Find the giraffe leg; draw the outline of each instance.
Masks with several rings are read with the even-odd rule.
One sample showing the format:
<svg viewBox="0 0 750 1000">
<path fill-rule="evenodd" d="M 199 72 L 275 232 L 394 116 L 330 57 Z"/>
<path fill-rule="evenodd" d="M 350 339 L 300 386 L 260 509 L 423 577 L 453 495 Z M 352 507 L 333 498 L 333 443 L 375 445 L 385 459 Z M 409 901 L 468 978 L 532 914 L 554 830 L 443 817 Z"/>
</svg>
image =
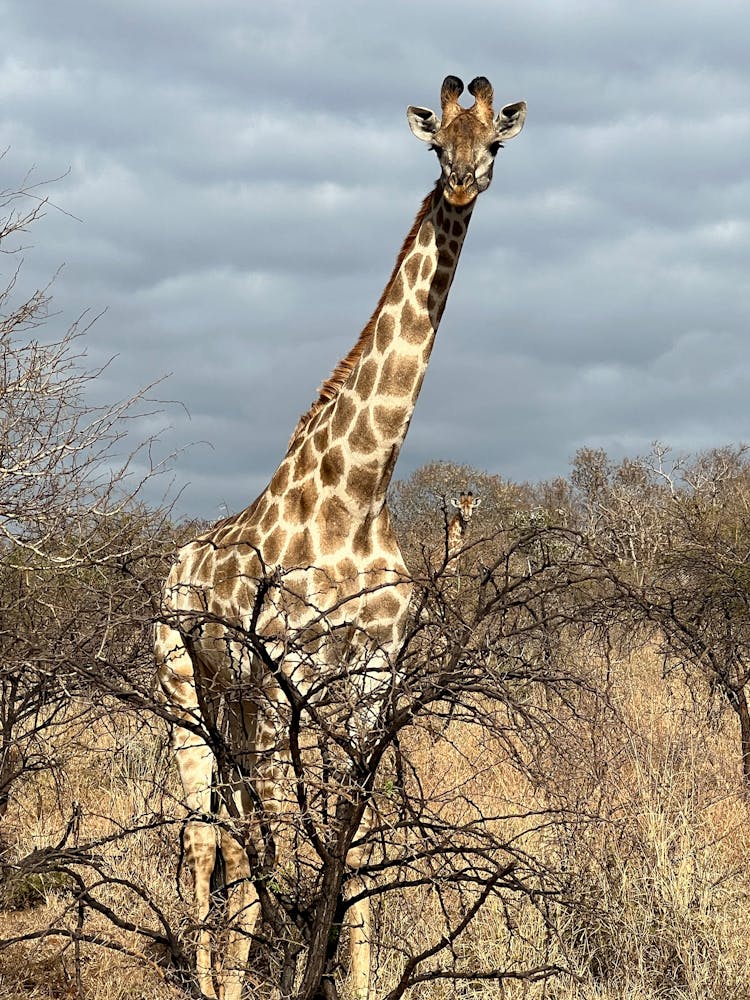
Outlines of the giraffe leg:
<svg viewBox="0 0 750 1000">
<path fill-rule="evenodd" d="M 259 898 L 250 877 L 250 866 L 242 838 L 228 830 L 221 830 L 221 850 L 224 858 L 227 886 L 227 919 L 229 928 L 224 953 L 222 957 L 219 993 L 221 1000 L 240 1000 L 251 942 L 260 912 Z"/>
<path fill-rule="evenodd" d="M 211 904 L 210 883 L 216 859 L 217 837 L 214 825 L 197 819 L 189 819 L 185 831 L 185 849 L 187 861 L 193 877 L 195 910 L 198 929 L 196 968 L 198 987 L 205 998 L 216 998 L 212 972 L 211 933 L 207 925 Z M 165 696 L 177 714 L 188 720 L 197 720 L 199 716 L 192 661 L 178 632 L 161 625 L 157 638 L 156 651 L 160 683 Z M 184 803 L 191 816 L 209 816 L 211 807 L 211 787 L 213 771 L 213 756 L 207 744 L 195 733 L 178 725 L 173 728 L 171 742 L 185 796 Z"/>
<path fill-rule="evenodd" d="M 368 897 L 350 905 L 348 912 L 350 962 L 349 983 L 349 990 L 353 1000 L 368 1000 L 369 994 L 371 962 L 371 905 Z M 356 875 L 348 883 L 346 893 L 347 898 L 352 897 L 367 888 L 368 880 Z"/>
<path fill-rule="evenodd" d="M 216 830 L 214 824 L 190 819 L 185 830 L 185 844 L 186 856 L 193 878 L 196 919 L 199 927 L 196 957 L 196 969 L 199 988 L 204 997 L 212 998 L 216 996 L 212 975 L 212 955 L 211 932 L 208 926 L 208 920 L 211 907 L 210 883 L 215 864 L 217 843 Z M 173 736 L 173 744 L 183 787 L 185 791 L 185 804 L 192 814 L 208 815 L 210 810 L 211 786 L 213 759 L 211 752 L 205 744 L 199 745 L 194 734 L 178 727 Z"/>
<path fill-rule="evenodd" d="M 264 820 L 277 827 L 281 796 L 280 768 L 278 760 L 277 731 L 270 714 L 259 711 L 256 698 L 230 702 L 227 707 L 231 748 L 244 775 L 233 782 L 231 789 L 234 819 L 239 828 L 233 833 L 230 822 L 221 832 L 221 849 L 224 858 L 228 890 L 227 920 L 229 928 L 221 978 L 220 993 L 221 1000 L 240 1000 L 248 956 L 256 926 L 261 914 L 260 900 L 252 879 L 245 838 L 252 837 L 254 846 L 263 853 L 263 845 L 257 817 L 248 791 L 247 782 L 252 780 L 264 812 Z"/>
<path fill-rule="evenodd" d="M 366 650 L 362 660 L 361 674 L 358 679 L 361 699 L 359 709 L 350 722 L 351 739 L 356 742 L 379 730 L 382 725 L 383 700 L 388 692 L 392 675 L 389 658 L 385 648 L 381 646 L 373 650 Z M 372 921 L 370 896 L 365 896 L 358 901 L 350 904 L 348 911 L 350 960 L 349 991 L 354 1000 L 368 1000 L 370 993 L 372 950 Z M 347 883 L 346 898 L 351 899 L 371 887 L 371 879 L 359 872 L 370 861 L 373 851 L 373 843 L 366 842 L 349 850 L 346 860 L 348 867 L 357 872 Z M 376 817 L 372 806 L 367 804 L 357 834 L 357 839 L 361 839 L 373 830 L 376 824 Z"/>
<path fill-rule="evenodd" d="M 349 991 L 353 1000 L 368 1000 L 370 991 L 372 937 L 371 902 L 368 895 L 358 901 L 350 904 L 348 911 L 350 966 L 349 981 Z M 349 849 L 346 860 L 348 866 L 356 872 L 368 862 L 372 853 L 372 844 L 366 844 Z M 356 873 L 347 883 L 345 893 L 346 899 L 351 899 L 371 887 L 371 879 Z M 363 816 L 357 836 L 359 839 L 375 826 L 375 813 L 368 804 Z"/>
</svg>

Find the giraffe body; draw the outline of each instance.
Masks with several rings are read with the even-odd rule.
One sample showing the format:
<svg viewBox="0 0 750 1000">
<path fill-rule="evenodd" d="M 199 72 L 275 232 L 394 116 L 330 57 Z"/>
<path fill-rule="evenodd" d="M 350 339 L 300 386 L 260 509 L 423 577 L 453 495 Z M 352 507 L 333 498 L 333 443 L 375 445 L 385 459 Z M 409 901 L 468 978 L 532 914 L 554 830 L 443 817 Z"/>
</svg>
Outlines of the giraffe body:
<svg viewBox="0 0 750 1000">
<path fill-rule="evenodd" d="M 393 663 L 409 610 L 411 586 L 384 500 L 423 379 L 477 194 L 489 185 L 496 149 L 523 126 L 525 104 L 509 105 L 495 117 L 490 84 L 480 76 L 469 87 L 476 104 L 463 110 L 457 102 L 464 85 L 448 76 L 441 91 L 442 121 L 424 107 L 407 111 L 412 131 L 438 151 L 442 177 L 423 203 L 372 318 L 295 429 L 287 453 L 260 497 L 244 511 L 223 521 L 181 549 L 165 584 L 163 622 L 157 627 L 156 654 L 161 690 L 183 724 L 175 726 L 173 744 L 191 818 L 186 831 L 186 853 L 194 878 L 199 934 L 197 961 L 199 986 L 205 996 L 238 1000 L 251 937 L 261 910 L 246 847 L 248 836 L 257 836 L 259 801 L 271 814 L 277 807 L 283 741 L 277 710 L 290 690 L 314 702 L 325 697 L 328 680 L 348 664 L 350 710 L 344 713 L 344 730 L 364 748 L 377 736 L 377 720 L 387 695 L 398 682 Z M 243 761 L 243 772 L 224 794 L 223 823 L 211 823 L 214 756 L 200 733 L 200 726 L 216 727 L 222 718 L 227 740 Z M 349 906 L 352 989 L 362 998 L 369 994 L 369 905 L 364 899 Z M 228 916 L 230 931 L 223 955 L 215 955 L 206 922 L 210 907 L 210 879 L 219 849 L 222 853 L 229 887 Z M 345 861 L 354 870 L 367 862 L 367 852 L 349 849 Z M 367 830 L 368 810 L 364 807 L 362 829 Z"/>
</svg>

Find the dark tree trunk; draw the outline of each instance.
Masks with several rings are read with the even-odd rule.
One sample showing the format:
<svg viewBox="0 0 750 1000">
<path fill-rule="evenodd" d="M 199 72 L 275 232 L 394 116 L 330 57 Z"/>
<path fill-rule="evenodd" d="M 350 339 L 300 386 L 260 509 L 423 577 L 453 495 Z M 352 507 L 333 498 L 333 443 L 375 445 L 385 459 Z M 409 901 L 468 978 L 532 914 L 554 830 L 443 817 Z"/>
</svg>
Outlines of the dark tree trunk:
<svg viewBox="0 0 750 1000">
<path fill-rule="evenodd" d="M 744 688 L 740 688 L 735 694 L 734 707 L 739 717 L 743 780 L 747 791 L 750 792 L 750 710 Z"/>
</svg>

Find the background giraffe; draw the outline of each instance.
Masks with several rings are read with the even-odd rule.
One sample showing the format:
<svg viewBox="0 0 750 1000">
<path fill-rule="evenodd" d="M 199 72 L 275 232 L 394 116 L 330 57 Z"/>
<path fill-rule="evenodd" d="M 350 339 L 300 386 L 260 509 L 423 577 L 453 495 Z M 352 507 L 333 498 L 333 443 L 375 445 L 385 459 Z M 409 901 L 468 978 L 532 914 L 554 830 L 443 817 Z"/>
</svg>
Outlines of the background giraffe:
<svg viewBox="0 0 750 1000">
<path fill-rule="evenodd" d="M 455 574 L 460 586 L 460 556 L 463 548 L 468 527 L 475 510 L 481 504 L 481 497 L 475 496 L 472 491 L 462 492 L 459 497 L 453 497 L 450 502 L 457 510 L 450 520 L 447 527 L 447 553 L 448 559 L 445 569 L 446 573 Z"/>
<path fill-rule="evenodd" d="M 479 76 L 467 88 L 476 101 L 466 110 L 457 103 L 464 84 L 450 75 L 441 86 L 442 118 L 422 107 L 407 108 L 411 131 L 436 151 L 442 174 L 422 204 L 372 318 L 296 427 L 286 454 L 265 491 L 246 510 L 224 520 L 180 551 L 165 585 L 164 620 L 157 628 L 156 655 L 162 691 L 182 724 L 174 727 L 173 744 L 191 818 L 185 834 L 186 855 L 193 874 L 200 934 L 197 957 L 199 987 L 206 996 L 238 1000 L 251 937 L 259 916 L 263 885 L 249 859 L 262 857 L 265 810 L 276 808 L 283 737 L 279 720 L 289 706 L 310 714 L 336 678 L 346 677 L 343 729 L 364 759 L 376 744 L 392 686 L 399 683 L 391 662 L 405 627 L 412 590 L 385 503 L 388 485 L 411 419 L 477 195 L 490 185 L 496 153 L 523 125 L 527 106 L 519 101 L 494 114 L 492 86 Z M 369 902 L 366 897 L 349 907 L 352 988 L 361 996 L 369 994 Z M 212 937 L 206 924 L 217 848 L 221 851 L 227 881 L 229 932 L 223 955 L 212 955 Z M 235 781 L 218 788 L 214 779 L 216 747 L 231 747 Z M 365 848 L 351 849 L 350 843 L 332 843 L 328 848 L 355 870 L 368 861 Z M 355 787 L 347 800 L 366 833 L 369 821 L 366 795 Z M 307 963 L 298 995 L 312 996 L 323 970 Z M 213 804 L 221 823 L 206 822 Z M 357 878 L 349 878 L 349 895 L 357 891 Z M 328 932 L 316 924 L 310 935 Z"/>
</svg>

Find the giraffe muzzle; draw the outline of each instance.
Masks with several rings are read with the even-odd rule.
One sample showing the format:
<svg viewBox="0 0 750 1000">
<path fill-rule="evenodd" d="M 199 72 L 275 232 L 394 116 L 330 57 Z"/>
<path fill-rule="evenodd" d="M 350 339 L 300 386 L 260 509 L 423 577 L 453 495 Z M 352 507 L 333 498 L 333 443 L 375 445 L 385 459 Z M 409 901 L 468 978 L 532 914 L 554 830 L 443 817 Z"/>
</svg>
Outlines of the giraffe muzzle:
<svg viewBox="0 0 750 1000">
<path fill-rule="evenodd" d="M 474 173 L 470 171 L 462 174 L 453 171 L 448 178 L 448 182 L 445 188 L 445 196 L 447 201 L 455 205 L 465 205 L 472 201 L 478 195 L 479 190 Z"/>
</svg>

